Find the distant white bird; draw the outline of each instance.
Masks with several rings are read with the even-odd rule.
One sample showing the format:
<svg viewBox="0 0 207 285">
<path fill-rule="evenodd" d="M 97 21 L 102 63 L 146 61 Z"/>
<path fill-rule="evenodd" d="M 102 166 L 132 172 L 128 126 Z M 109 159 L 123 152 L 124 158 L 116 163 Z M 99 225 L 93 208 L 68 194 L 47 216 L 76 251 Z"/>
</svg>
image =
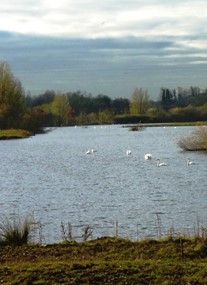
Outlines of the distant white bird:
<svg viewBox="0 0 207 285">
<path fill-rule="evenodd" d="M 161 164 L 160 159 L 157 159 L 157 167 L 163 166 L 167 166 L 167 164 L 163 162 Z"/>
<path fill-rule="evenodd" d="M 92 150 L 88 149 L 86 152 L 86 154 L 91 154 L 97 152 L 95 149 L 90 149 Z"/>
<path fill-rule="evenodd" d="M 196 163 L 190 160 L 192 159 L 188 158 L 187 161 L 187 165 L 192 165 Z"/>
<path fill-rule="evenodd" d="M 132 153 L 132 152 L 129 148 L 126 152 L 126 155 L 131 155 Z"/>
<path fill-rule="evenodd" d="M 148 153 L 146 154 L 145 154 L 144 158 L 146 159 L 144 160 L 148 160 L 152 159 L 152 154 Z"/>
</svg>

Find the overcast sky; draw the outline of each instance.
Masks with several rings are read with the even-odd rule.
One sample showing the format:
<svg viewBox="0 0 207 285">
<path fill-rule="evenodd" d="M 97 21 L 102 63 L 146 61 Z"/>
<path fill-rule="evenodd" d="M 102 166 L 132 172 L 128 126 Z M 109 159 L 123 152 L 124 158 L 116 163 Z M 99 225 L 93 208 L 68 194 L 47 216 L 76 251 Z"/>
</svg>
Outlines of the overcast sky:
<svg viewBox="0 0 207 285">
<path fill-rule="evenodd" d="M 0 61 L 7 61 L 11 66 L 14 74 L 22 83 L 26 91 L 30 91 L 32 95 L 38 95 L 49 89 L 57 91 L 85 91 L 94 95 L 105 94 L 112 98 L 122 97 L 130 98 L 135 87 L 147 89 L 152 99 L 158 99 L 159 93 L 161 87 L 175 88 L 179 86 L 183 87 L 198 86 L 202 88 L 207 87 L 206 75 L 207 71 L 207 21 L 206 12 L 207 4 L 206 0 L 106 0 L 100 1 L 92 0 L 8 0 L 0 2 Z"/>
</svg>

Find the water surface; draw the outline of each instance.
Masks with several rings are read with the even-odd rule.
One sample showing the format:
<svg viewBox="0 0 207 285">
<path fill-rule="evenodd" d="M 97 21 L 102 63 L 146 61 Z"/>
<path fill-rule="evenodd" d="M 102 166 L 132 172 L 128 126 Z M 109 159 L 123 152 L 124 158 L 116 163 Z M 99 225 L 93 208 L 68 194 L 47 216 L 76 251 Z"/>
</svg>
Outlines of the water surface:
<svg viewBox="0 0 207 285">
<path fill-rule="evenodd" d="M 62 240 L 60 223 L 72 223 L 74 236 L 81 236 L 85 224 L 93 228 L 93 238 L 107 235 L 114 236 L 116 223 L 118 221 L 119 235 L 134 240 L 157 235 L 157 224 L 161 224 L 163 235 L 172 228 L 176 232 L 194 233 L 198 223 L 206 227 L 207 213 L 207 183 L 205 177 L 207 169 L 206 154 L 198 152 L 184 152 L 177 145 L 178 138 L 191 133 L 194 127 L 165 127 L 147 128 L 142 131 L 134 132 L 120 126 L 91 126 L 86 128 L 78 127 L 58 128 L 44 135 L 37 135 L 28 139 L 7 141 L 0 141 L 1 162 L 0 167 L 0 216 L 22 216 L 32 213 L 36 221 L 40 221 L 43 226 L 43 234 L 46 242 L 57 242 Z M 157 168 L 156 163 L 157 157 L 169 166 Z M 154 158 L 148 162 L 144 160 L 145 153 L 151 153 Z M 187 166 L 186 162 L 188 157 L 195 161 L 195 165 Z M 85 154 L 88 149 L 97 149 L 95 153 L 89 155 Z M 132 153 L 129 157 L 125 154 L 127 149 L 131 149 Z"/>
</svg>

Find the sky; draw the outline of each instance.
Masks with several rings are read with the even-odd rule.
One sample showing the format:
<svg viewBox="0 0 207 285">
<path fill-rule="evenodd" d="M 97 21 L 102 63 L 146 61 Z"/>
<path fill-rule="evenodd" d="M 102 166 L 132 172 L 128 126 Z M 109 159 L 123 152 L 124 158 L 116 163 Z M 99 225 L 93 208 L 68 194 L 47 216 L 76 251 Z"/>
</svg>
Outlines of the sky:
<svg viewBox="0 0 207 285">
<path fill-rule="evenodd" d="M 106 0 L 102 1 L 92 0 L 9 0 L 0 2 L 0 61 L 7 61 L 10 65 L 15 76 L 21 81 L 26 93 L 30 92 L 31 95 L 38 95 L 43 93 L 47 90 L 51 90 L 63 92 L 71 92 L 80 91 L 90 93 L 94 96 L 101 94 L 114 98 L 130 98 L 135 88 L 141 88 L 146 89 L 153 100 L 159 99 L 160 87 L 171 88 L 197 86 L 201 88 L 207 88 L 206 76 L 207 72 L 207 21 L 206 12 L 207 4 L 206 0 Z"/>
</svg>

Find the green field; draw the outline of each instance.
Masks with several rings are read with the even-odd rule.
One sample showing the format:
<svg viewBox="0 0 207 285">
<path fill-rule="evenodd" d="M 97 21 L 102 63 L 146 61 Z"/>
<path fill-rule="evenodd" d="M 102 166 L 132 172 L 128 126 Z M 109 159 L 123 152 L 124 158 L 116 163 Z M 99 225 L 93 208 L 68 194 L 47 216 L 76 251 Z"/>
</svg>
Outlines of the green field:
<svg viewBox="0 0 207 285">
<path fill-rule="evenodd" d="M 192 285 L 207 284 L 207 238 L 167 238 L 159 241 L 150 239 L 137 242 L 116 238 L 101 238 L 91 241 L 87 241 L 82 243 L 72 242 L 65 242 L 61 244 L 45 245 L 3 246 L 0 247 L 0 280 L 1 284 L 46 284 L 50 285 L 55 284 L 116 284 L 165 285 Z"/>
</svg>

